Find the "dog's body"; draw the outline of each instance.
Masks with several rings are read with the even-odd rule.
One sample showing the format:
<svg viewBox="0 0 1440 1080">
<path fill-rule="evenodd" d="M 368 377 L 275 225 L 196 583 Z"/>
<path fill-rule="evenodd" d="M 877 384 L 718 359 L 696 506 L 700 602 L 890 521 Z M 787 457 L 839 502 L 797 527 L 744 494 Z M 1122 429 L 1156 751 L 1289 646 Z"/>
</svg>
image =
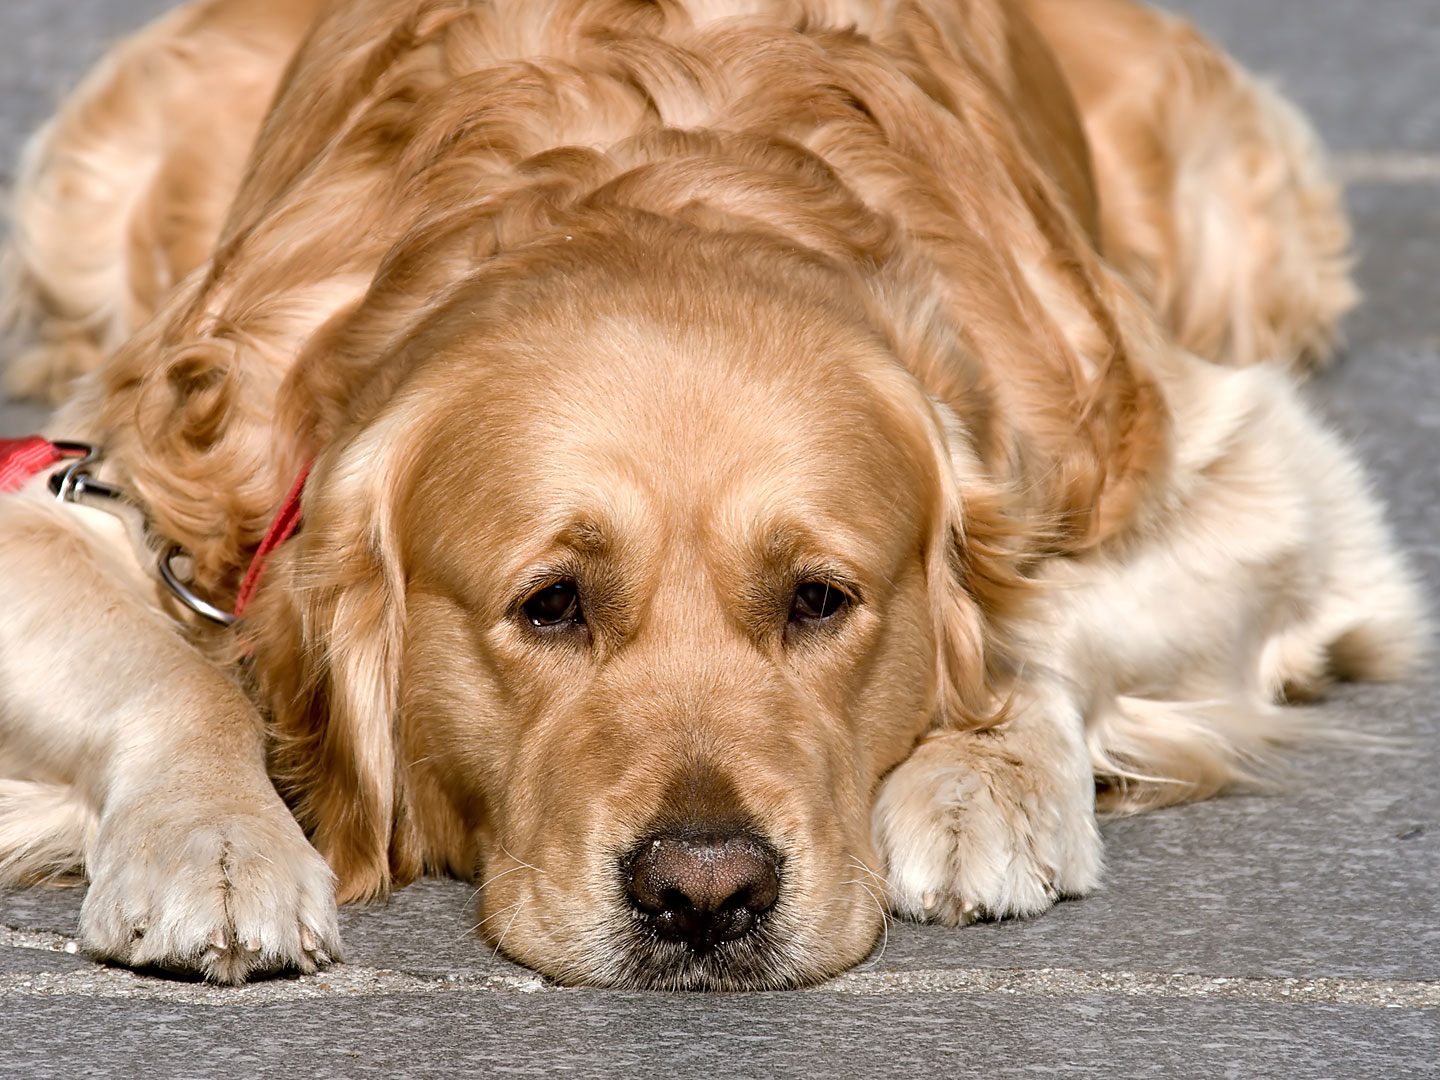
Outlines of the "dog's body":
<svg viewBox="0 0 1440 1080">
<path fill-rule="evenodd" d="M 1250 775 L 1270 744 L 1299 730 L 1273 702 L 1319 692 L 1329 676 L 1390 677 L 1415 657 L 1422 634 L 1414 593 L 1351 457 L 1298 402 L 1296 375 L 1322 357 L 1349 302 L 1344 223 L 1301 121 L 1190 30 L 1121 0 L 810 0 L 206 2 L 160 21 L 103 64 L 31 150 L 19 192 L 7 290 L 30 348 L 13 368 L 20 389 L 49 393 L 82 374 L 52 433 L 103 445 L 108 478 L 136 491 L 159 535 L 192 552 L 198 591 L 228 600 L 293 477 L 313 458 L 301 532 L 272 558 L 238 635 L 196 626 L 155 583 L 132 536 L 105 514 L 53 502 L 40 475 L 0 511 L 0 871 L 19 879 L 83 864 L 92 880 L 81 931 L 97 955 L 196 969 L 218 979 L 323 962 L 338 950 L 327 860 L 342 900 L 378 895 L 427 871 L 482 877 L 481 928 L 512 956 L 566 982 L 692 986 L 795 985 L 839 970 L 867 953 L 889 908 L 928 921 L 1034 914 L 1099 880 L 1096 802 L 1122 811 L 1207 795 Z"/>
</svg>

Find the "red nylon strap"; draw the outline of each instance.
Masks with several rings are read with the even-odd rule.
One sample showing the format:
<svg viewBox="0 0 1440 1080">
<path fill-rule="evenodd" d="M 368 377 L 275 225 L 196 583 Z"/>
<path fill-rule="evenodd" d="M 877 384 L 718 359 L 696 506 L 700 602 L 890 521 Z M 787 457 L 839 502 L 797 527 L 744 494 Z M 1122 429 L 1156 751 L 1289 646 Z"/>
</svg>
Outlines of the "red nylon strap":
<svg viewBox="0 0 1440 1080">
<path fill-rule="evenodd" d="M 12 493 L 19 490 L 27 480 L 67 457 L 83 456 L 81 451 L 65 450 L 39 435 L 18 439 L 0 439 L 0 493 Z"/>
<path fill-rule="evenodd" d="M 234 613 L 237 618 L 241 617 L 256 593 L 268 558 L 275 550 L 295 533 L 301 522 L 300 500 L 312 463 L 307 463 L 300 471 L 291 488 L 254 555 L 238 592 L 234 609 Z"/>
</svg>

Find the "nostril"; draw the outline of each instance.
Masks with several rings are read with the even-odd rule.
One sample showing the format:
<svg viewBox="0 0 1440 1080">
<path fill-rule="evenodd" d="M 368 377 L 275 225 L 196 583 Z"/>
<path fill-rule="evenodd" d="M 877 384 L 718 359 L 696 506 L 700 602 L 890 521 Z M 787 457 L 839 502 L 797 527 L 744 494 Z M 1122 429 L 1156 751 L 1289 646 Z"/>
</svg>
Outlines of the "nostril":
<svg viewBox="0 0 1440 1080">
<path fill-rule="evenodd" d="M 631 902 L 663 937 L 681 941 L 702 953 L 725 941 L 734 940 L 752 931 L 760 917 L 774 906 L 779 896 L 779 860 L 767 844 L 749 835 L 686 835 L 663 836 L 646 841 L 627 861 L 627 891 Z"/>
<path fill-rule="evenodd" d="M 677 889 L 671 888 L 664 892 L 659 910 L 680 913 L 690 910 L 693 906 L 689 897 Z"/>
<path fill-rule="evenodd" d="M 733 906 L 742 907 L 756 914 L 760 914 L 771 909 L 778 900 L 779 888 L 778 866 L 771 858 L 760 865 L 750 881 L 732 897 Z"/>
</svg>

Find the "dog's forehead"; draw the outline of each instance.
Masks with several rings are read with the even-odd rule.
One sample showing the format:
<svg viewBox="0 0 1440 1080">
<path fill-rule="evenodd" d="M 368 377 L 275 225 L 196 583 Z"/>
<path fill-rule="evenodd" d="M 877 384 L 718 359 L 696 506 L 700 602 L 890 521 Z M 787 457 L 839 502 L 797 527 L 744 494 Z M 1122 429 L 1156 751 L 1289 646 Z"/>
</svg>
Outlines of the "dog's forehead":
<svg viewBox="0 0 1440 1080">
<path fill-rule="evenodd" d="M 750 492 L 774 491 L 793 501 L 804 490 L 821 500 L 834 496 L 831 489 L 888 487 L 909 474 L 909 456 L 898 442 L 897 417 L 906 407 L 867 372 L 896 361 L 880 353 L 873 341 L 848 328 L 764 318 L 764 313 L 732 324 L 680 325 L 610 313 L 547 341 L 529 341 L 513 355 L 490 361 L 498 367 L 469 402 L 456 401 L 450 433 L 486 448 L 473 457 L 478 462 L 504 460 L 513 474 L 533 482 L 604 475 L 605 483 L 626 482 L 659 494 L 669 489 L 684 499 L 739 486 Z"/>
<path fill-rule="evenodd" d="M 854 553 L 856 562 L 887 561 L 879 551 L 919 526 L 930 473 L 917 447 L 915 401 L 895 400 L 895 360 L 862 324 L 832 319 L 826 311 L 782 310 L 762 302 L 729 310 L 712 302 L 707 317 L 686 322 L 612 304 L 581 318 L 534 320 L 524 340 L 466 342 L 453 369 L 432 380 L 435 403 L 446 412 L 421 460 L 433 504 L 465 504 L 464 528 L 498 540 L 499 534 L 575 547 L 562 537 L 597 537 L 604 542 L 655 552 L 681 533 L 699 539 L 708 552 L 773 552 L 783 538 L 794 556 Z"/>
</svg>

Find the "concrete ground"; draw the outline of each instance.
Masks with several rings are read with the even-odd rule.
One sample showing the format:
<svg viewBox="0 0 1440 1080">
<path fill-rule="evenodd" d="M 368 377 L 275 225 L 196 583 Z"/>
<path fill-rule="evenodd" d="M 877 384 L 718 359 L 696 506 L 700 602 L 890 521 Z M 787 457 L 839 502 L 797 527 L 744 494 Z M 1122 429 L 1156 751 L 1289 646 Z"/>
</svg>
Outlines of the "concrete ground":
<svg viewBox="0 0 1440 1080">
<path fill-rule="evenodd" d="M 0 1076 L 181 1076 L 298 1074 L 329 1077 L 441 1074 L 634 1076 L 646 1072 L 761 1077 L 784 1075 L 1012 1075 L 1382 1077 L 1440 1077 L 1440 679 L 1431 671 L 1398 686 L 1344 688 L 1314 716 L 1396 740 L 1387 750 L 1314 750 L 1300 759 L 1308 775 L 1287 795 L 1231 798 L 1107 824 L 1108 876 L 1103 892 L 1032 921 L 947 930 L 901 925 L 863 968 L 808 993 L 675 996 L 559 989 L 499 959 L 470 936 L 466 886 L 434 881 L 402 891 L 389 906 L 343 912 L 350 962 L 323 975 L 224 990 L 101 968 L 72 953 L 80 890 L 0 893 Z M 1432 597 L 1440 593 L 1440 6 L 1433 0 L 1185 0 L 1179 5 L 1257 69 L 1273 74 L 1312 114 L 1350 181 L 1365 304 L 1349 322 L 1349 354 L 1314 389 L 1323 410 L 1361 449 Z M 21 136 L 39 121 L 106 41 L 166 5 L 160 0 L 6 0 L 0 7 L 0 162 L 12 162 Z M 37 412 L 0 405 L 0 435 L 32 430 Z"/>
</svg>

